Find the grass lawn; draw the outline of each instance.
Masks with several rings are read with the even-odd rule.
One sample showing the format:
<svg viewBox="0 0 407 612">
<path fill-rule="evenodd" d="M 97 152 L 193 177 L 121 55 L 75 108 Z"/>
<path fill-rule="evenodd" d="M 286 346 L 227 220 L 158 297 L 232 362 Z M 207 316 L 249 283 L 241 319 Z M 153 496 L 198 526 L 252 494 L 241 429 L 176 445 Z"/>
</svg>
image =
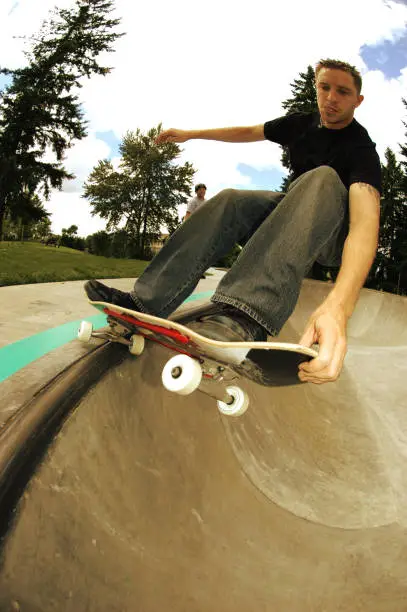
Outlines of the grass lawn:
<svg viewBox="0 0 407 612">
<path fill-rule="evenodd" d="M 92 255 L 79 251 L 63 247 L 58 248 L 33 242 L 22 243 L 18 242 L 0 242 L 0 286 L 87 279 L 92 278 L 116 278 L 135 277 L 139 276 L 149 262 L 136 260 L 116 259 Z"/>
</svg>

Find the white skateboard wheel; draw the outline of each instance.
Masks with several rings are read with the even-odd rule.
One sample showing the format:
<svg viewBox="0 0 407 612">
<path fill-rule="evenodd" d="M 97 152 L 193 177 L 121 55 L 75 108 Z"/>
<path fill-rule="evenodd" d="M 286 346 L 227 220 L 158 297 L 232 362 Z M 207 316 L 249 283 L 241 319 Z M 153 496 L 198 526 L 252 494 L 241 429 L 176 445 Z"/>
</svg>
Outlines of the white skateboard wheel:
<svg viewBox="0 0 407 612">
<path fill-rule="evenodd" d="M 85 320 L 81 322 L 78 332 L 77 336 L 80 341 L 86 343 L 90 342 L 92 336 L 93 328 L 93 324 Z"/>
<path fill-rule="evenodd" d="M 162 375 L 162 380 L 164 387 L 170 391 L 183 395 L 189 395 L 198 388 L 202 378 L 202 370 L 200 365 L 197 361 L 186 355 L 179 354 L 170 359 L 163 368 Z"/>
<path fill-rule="evenodd" d="M 133 355 L 141 355 L 144 349 L 145 345 L 145 341 L 144 337 L 138 334 L 137 334 L 130 336 L 130 340 L 131 344 L 129 346 L 129 352 Z"/>
<path fill-rule="evenodd" d="M 234 398 L 233 403 L 229 404 L 225 402 L 218 400 L 217 402 L 219 411 L 223 414 L 227 416 L 239 416 L 243 414 L 247 409 L 249 405 L 249 398 L 246 392 L 244 392 L 241 388 L 234 386 L 225 388 L 227 393 Z"/>
</svg>

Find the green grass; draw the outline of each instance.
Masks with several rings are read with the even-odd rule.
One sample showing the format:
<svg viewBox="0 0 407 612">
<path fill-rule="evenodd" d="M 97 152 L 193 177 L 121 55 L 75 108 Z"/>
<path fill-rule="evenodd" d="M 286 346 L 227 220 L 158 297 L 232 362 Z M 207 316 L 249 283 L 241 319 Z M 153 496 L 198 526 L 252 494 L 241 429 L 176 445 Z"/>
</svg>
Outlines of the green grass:
<svg viewBox="0 0 407 612">
<path fill-rule="evenodd" d="M 97 256 L 64 247 L 56 248 L 50 246 L 46 247 L 38 243 L 0 242 L 0 286 L 89 279 L 90 278 L 122 278 L 139 276 L 149 262 L 136 260 L 116 259 Z"/>
</svg>

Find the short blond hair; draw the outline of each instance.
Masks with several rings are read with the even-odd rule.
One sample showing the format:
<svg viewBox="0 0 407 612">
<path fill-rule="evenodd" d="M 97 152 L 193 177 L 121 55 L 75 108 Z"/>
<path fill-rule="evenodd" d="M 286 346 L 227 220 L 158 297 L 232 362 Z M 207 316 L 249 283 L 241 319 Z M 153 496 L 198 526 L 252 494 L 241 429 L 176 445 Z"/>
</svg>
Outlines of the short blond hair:
<svg viewBox="0 0 407 612">
<path fill-rule="evenodd" d="M 326 68 L 340 70 L 346 72 L 352 76 L 358 93 L 359 94 L 361 93 L 362 85 L 362 78 L 360 73 L 355 66 L 351 65 L 348 63 L 339 60 L 329 59 L 321 59 L 316 66 L 315 73 L 315 78 L 317 78 L 318 74 L 322 68 Z"/>
</svg>

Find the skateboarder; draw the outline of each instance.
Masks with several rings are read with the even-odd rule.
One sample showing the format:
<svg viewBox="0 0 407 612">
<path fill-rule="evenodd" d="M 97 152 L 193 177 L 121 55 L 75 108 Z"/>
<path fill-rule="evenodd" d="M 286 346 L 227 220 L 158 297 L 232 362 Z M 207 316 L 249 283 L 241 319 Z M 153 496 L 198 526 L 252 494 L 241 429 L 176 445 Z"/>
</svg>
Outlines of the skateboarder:
<svg viewBox="0 0 407 612">
<path fill-rule="evenodd" d="M 266 139 L 288 147 L 294 176 L 287 193 L 227 189 L 210 199 L 175 232 L 139 278 L 131 292 L 123 292 L 93 280 L 85 284 L 89 299 L 108 302 L 164 317 L 176 309 L 194 289 L 203 271 L 250 232 L 251 237 L 233 266 L 219 283 L 212 300 L 220 312 L 207 315 L 195 328 L 200 334 L 222 340 L 264 340 L 267 334 L 276 335 L 291 314 L 297 301 L 302 281 L 314 261 L 340 267 L 336 282 L 328 296 L 310 317 L 299 343 L 309 346 L 316 342 L 320 345 L 319 357 L 300 366 L 299 377 L 302 381 L 321 383 L 337 380 L 346 352 L 346 327 L 375 256 L 378 237 L 381 181 L 379 157 L 367 132 L 354 118 L 354 111 L 362 102 L 360 73 L 353 67 L 339 60 L 320 60 L 316 68 L 316 86 L 319 113 L 295 113 L 255 126 L 186 131 L 175 129 L 164 130 L 157 138 L 158 143 L 173 142 L 182 143 L 190 139 L 206 139 L 230 142 L 252 142 Z"/>
</svg>

